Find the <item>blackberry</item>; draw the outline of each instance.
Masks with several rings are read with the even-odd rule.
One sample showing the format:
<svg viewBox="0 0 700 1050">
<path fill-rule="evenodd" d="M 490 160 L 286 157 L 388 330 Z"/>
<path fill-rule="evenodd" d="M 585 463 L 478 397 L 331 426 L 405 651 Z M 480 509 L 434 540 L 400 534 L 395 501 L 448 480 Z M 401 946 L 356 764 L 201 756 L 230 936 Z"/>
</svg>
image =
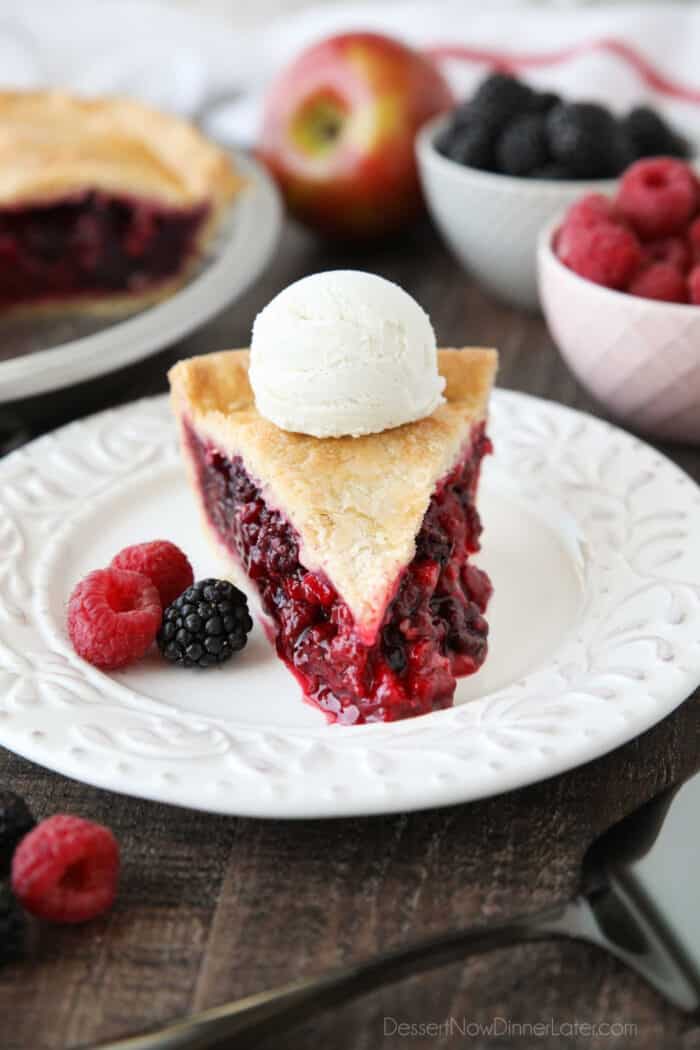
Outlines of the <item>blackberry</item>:
<svg viewBox="0 0 700 1050">
<path fill-rule="evenodd" d="M 25 915 L 11 891 L 8 883 L 0 883 L 0 963 L 13 961 L 19 958 L 22 954 L 24 946 L 26 927 Z"/>
<path fill-rule="evenodd" d="M 536 169 L 543 167 L 549 160 L 545 119 L 542 114 L 530 113 L 518 117 L 511 121 L 499 138 L 496 148 L 496 158 L 499 170 L 505 174 L 516 176 L 524 176 Z"/>
<path fill-rule="evenodd" d="M 507 74 L 493 73 L 480 83 L 471 101 L 471 111 L 473 115 L 488 123 L 497 130 L 501 129 L 504 125 L 515 117 L 530 110 L 533 104 L 534 93 L 528 85 Z"/>
<path fill-rule="evenodd" d="M 174 663 L 187 667 L 199 666 L 203 668 L 222 663 L 244 647 L 253 624 L 249 614 L 246 596 L 227 580 L 207 579 L 196 582 L 164 610 L 162 625 L 157 636 L 158 647 L 165 658 Z"/>
<path fill-rule="evenodd" d="M 16 847 L 21 839 L 34 827 L 36 822 L 23 799 L 12 791 L 5 789 L 0 789 L 0 877 L 9 873 L 13 854 Z"/>
<path fill-rule="evenodd" d="M 446 156 L 460 164 L 484 170 L 492 169 L 494 163 L 493 148 L 493 133 L 489 125 L 480 120 L 472 118 L 469 123 L 459 124 L 446 128 L 436 143 L 438 150 Z"/>
<path fill-rule="evenodd" d="M 690 153 L 688 143 L 672 129 L 658 113 L 649 107 L 640 106 L 632 109 L 622 122 L 622 128 L 628 144 L 632 160 L 653 156 L 664 155 L 688 157 Z"/>
<path fill-rule="evenodd" d="M 608 110 L 596 103 L 563 103 L 556 106 L 547 114 L 547 133 L 550 153 L 553 159 L 568 169 L 574 178 L 603 178 L 617 174 L 619 170 L 619 147 L 621 132 L 616 120 Z"/>
<path fill-rule="evenodd" d="M 382 646 L 385 658 L 390 668 L 395 674 L 400 675 L 404 673 L 408 664 L 405 646 L 405 640 L 398 627 L 394 624 L 389 624 L 383 628 L 382 635 Z"/>
<path fill-rule="evenodd" d="M 543 113 L 548 112 L 562 101 L 560 96 L 554 92 L 547 91 L 541 92 L 533 92 L 532 102 L 530 108 L 532 112 Z"/>
<path fill-rule="evenodd" d="M 564 180 L 570 180 L 574 178 L 571 172 L 564 166 L 555 162 L 548 162 L 540 167 L 531 170 L 528 174 L 530 178 L 540 179 L 555 180 L 559 181 Z"/>
</svg>

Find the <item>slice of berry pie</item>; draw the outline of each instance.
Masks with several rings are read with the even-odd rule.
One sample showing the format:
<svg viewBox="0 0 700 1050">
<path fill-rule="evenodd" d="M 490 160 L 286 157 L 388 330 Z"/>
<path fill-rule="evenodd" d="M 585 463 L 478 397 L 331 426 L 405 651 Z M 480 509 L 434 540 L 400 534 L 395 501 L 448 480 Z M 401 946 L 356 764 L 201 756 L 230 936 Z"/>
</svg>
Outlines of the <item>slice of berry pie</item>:
<svg viewBox="0 0 700 1050">
<path fill-rule="evenodd" d="M 0 93 L 0 311 L 83 310 L 106 313 L 135 309 L 166 296 L 179 286 L 217 226 L 229 202 L 242 184 L 227 155 L 184 121 L 125 99 L 81 100 L 56 91 Z"/>
<path fill-rule="evenodd" d="M 458 676 L 474 673 L 486 659 L 488 626 L 483 616 L 492 591 L 487 575 L 470 561 L 479 547 L 480 521 L 475 502 L 481 459 L 491 448 L 485 429 L 487 405 L 497 363 L 497 352 L 485 349 L 439 350 L 439 370 L 446 380 L 445 401 L 431 416 L 394 429 L 360 437 L 318 438 L 281 430 L 258 413 L 248 378 L 248 354 L 241 351 L 220 352 L 180 362 L 170 372 L 172 394 L 190 479 L 203 513 L 206 530 L 238 578 L 242 572 L 254 584 L 267 628 L 279 655 L 301 684 L 304 694 L 333 720 L 345 723 L 390 721 L 450 706 Z"/>
</svg>

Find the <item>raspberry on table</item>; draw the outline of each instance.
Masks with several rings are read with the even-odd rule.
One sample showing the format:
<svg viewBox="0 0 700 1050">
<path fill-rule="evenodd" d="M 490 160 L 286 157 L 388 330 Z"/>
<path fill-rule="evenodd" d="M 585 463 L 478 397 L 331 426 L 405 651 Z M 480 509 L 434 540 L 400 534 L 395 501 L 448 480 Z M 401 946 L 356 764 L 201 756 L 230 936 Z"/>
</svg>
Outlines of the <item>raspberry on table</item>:
<svg viewBox="0 0 700 1050">
<path fill-rule="evenodd" d="M 8 789 L 0 789 L 0 878 L 8 874 L 10 870 L 11 862 L 14 851 L 21 839 L 34 827 L 36 823 L 25 801 L 18 795 Z"/>
<path fill-rule="evenodd" d="M 111 567 L 140 573 L 147 577 L 158 590 L 163 609 L 195 581 L 191 564 L 181 549 L 168 540 L 156 540 L 129 546 L 120 551 L 112 560 Z"/>
<path fill-rule="evenodd" d="M 562 262 L 582 277 L 612 289 L 623 289 L 639 267 L 642 257 L 641 245 L 635 235 L 623 226 L 603 221 L 592 226 L 565 227 L 561 230 L 557 243 L 557 253 Z"/>
<path fill-rule="evenodd" d="M 206 579 L 196 583 L 176 599 L 164 612 L 162 626 L 158 634 L 158 646 L 163 656 L 170 661 L 185 667 L 197 666 L 204 668 L 222 663 L 244 647 L 253 624 L 249 614 L 246 596 L 227 580 Z"/>
<path fill-rule="evenodd" d="M 698 195 L 695 178 L 690 168 L 681 161 L 664 157 L 638 161 L 628 169 L 622 179 L 617 197 L 617 205 L 620 211 L 629 221 L 642 238 L 653 239 L 680 233 L 684 229 L 695 212 L 698 202 Z"/>
<path fill-rule="evenodd" d="M 146 576 L 135 572 L 112 568 L 93 571 L 76 586 L 69 599 L 67 621 L 69 635 L 76 652 L 89 662 L 102 669 L 116 669 L 141 658 L 155 639 L 162 620 L 162 608 L 157 589 Z"/>
<path fill-rule="evenodd" d="M 116 896 L 119 871 L 119 846 L 110 829 L 75 816 L 58 814 L 42 822 L 23 839 L 15 853 L 12 868 L 12 887 L 17 898 L 25 909 L 39 918 L 56 923 L 80 923 L 97 917 L 110 908 Z"/>
<path fill-rule="evenodd" d="M 680 303 L 685 303 L 688 299 L 688 292 L 684 275 L 674 266 L 667 262 L 657 262 L 640 271 L 632 280 L 628 286 L 627 290 L 629 294 L 655 300 Z"/>
<path fill-rule="evenodd" d="M 496 154 L 498 166 L 503 173 L 514 176 L 528 175 L 533 171 L 546 165 L 549 160 L 544 115 L 535 113 L 528 113 L 517 117 L 508 124 L 498 140 L 496 147 Z"/>
<path fill-rule="evenodd" d="M 700 265 L 696 265 L 690 272 L 687 279 L 689 301 L 693 304 L 700 305 Z"/>
</svg>

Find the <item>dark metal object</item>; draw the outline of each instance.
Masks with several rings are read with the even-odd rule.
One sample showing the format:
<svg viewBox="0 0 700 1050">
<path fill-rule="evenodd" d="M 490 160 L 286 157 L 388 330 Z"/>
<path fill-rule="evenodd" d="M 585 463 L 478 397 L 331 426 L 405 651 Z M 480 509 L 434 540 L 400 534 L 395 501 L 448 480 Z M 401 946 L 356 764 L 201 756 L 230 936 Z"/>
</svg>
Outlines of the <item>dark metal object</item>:
<svg viewBox="0 0 700 1050">
<path fill-rule="evenodd" d="M 487 927 L 462 930 L 341 969 L 321 977 L 298 980 L 268 992 L 250 996 L 172 1024 L 159 1031 L 104 1045 L 103 1050 L 204 1050 L 220 1044 L 230 1048 L 248 1046 L 248 1037 L 278 1032 L 319 1012 L 407 977 L 463 959 L 467 956 L 522 942 L 558 938 L 580 939 L 606 950 L 640 974 L 674 1005 L 689 1012 L 700 1007 L 700 973 L 693 957 L 693 947 L 700 959 L 700 944 L 685 946 L 671 918 L 675 911 L 661 884 L 650 875 L 650 859 L 663 855 L 664 867 L 673 865 L 675 847 L 695 835 L 695 828 L 666 820 L 675 796 L 667 794 L 651 801 L 613 827 L 591 846 L 584 860 L 584 871 L 594 886 L 589 893 L 563 905 Z M 693 801 L 700 805 L 700 774 L 681 789 L 685 812 Z"/>
</svg>

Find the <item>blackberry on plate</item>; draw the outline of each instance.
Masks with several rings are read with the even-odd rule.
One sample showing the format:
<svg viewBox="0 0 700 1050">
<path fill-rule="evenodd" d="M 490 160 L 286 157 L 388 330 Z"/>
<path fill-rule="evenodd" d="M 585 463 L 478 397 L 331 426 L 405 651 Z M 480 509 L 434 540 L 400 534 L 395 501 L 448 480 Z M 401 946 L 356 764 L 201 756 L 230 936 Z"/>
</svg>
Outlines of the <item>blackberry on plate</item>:
<svg viewBox="0 0 700 1050">
<path fill-rule="evenodd" d="M 531 113 L 517 117 L 507 125 L 496 146 L 496 156 L 499 169 L 505 174 L 515 176 L 524 176 L 536 169 L 543 167 L 549 160 L 545 120 L 542 114 Z"/>
<path fill-rule="evenodd" d="M 472 113 L 500 130 L 506 122 L 527 111 L 532 107 L 534 92 L 527 84 L 507 74 L 493 73 L 481 82 L 474 95 L 471 102 Z"/>
<path fill-rule="evenodd" d="M 658 155 L 688 157 L 690 153 L 688 143 L 672 129 L 656 111 L 646 106 L 639 106 L 632 109 L 622 122 L 622 128 L 628 144 L 632 160 Z"/>
<path fill-rule="evenodd" d="M 620 171 L 619 148 L 621 134 L 618 124 L 610 112 L 599 104 L 582 102 L 578 103 L 563 103 L 554 107 L 547 115 L 547 129 L 549 148 L 552 158 L 570 170 L 574 178 L 591 179 L 615 176 Z"/>
<path fill-rule="evenodd" d="M 243 649 L 253 625 L 245 595 L 228 580 L 204 579 L 188 588 L 164 610 L 162 624 L 157 636 L 158 647 L 165 659 L 185 667 L 207 667 L 225 662 L 236 652 Z"/>
<path fill-rule="evenodd" d="M 20 841 L 35 825 L 35 821 L 24 800 L 12 791 L 0 788 L 0 877 L 9 873 L 13 854 L 15 849 Z"/>
<path fill-rule="evenodd" d="M 23 952 L 26 929 L 26 921 L 24 913 L 7 883 L 0 883 L 0 963 L 13 961 L 21 957 Z"/>
</svg>

